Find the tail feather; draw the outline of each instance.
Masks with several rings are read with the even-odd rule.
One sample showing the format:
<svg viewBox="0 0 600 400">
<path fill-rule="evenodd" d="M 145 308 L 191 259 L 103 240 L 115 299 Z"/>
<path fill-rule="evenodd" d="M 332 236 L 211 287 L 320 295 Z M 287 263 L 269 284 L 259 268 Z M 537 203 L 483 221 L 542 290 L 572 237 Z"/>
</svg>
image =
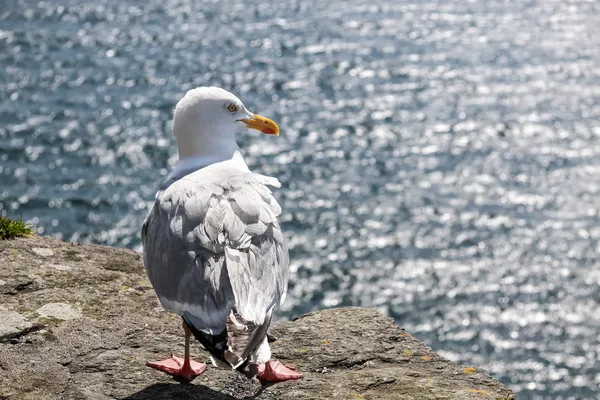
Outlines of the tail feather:
<svg viewBox="0 0 600 400">
<path fill-rule="evenodd" d="M 228 339 L 228 348 L 225 352 L 225 357 L 234 368 L 244 363 L 260 346 L 263 342 L 270 324 L 272 313 L 268 312 L 265 320 L 262 324 L 257 325 L 250 321 L 243 319 L 236 311 L 232 311 L 227 320 L 226 328 Z"/>
<path fill-rule="evenodd" d="M 207 351 L 217 360 L 228 365 L 249 378 L 256 376 L 257 370 L 257 366 L 249 362 L 251 356 L 260 346 L 264 340 L 267 334 L 267 330 L 270 324 L 273 312 L 269 311 L 265 320 L 262 324 L 257 325 L 249 321 L 244 320 L 237 312 L 232 311 L 227 319 L 226 328 L 221 332 L 217 334 L 211 334 L 203 332 L 197 329 L 186 316 L 182 317 L 187 326 L 194 336 Z"/>
</svg>

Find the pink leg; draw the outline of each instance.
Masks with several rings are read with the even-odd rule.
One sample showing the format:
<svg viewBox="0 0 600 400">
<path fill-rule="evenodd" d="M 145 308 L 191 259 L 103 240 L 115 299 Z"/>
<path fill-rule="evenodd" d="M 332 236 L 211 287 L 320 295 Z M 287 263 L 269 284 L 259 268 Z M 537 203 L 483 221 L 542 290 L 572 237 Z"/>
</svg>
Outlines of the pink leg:
<svg viewBox="0 0 600 400">
<path fill-rule="evenodd" d="M 162 371 L 168 374 L 176 377 L 180 377 L 187 381 L 191 381 L 197 376 L 203 373 L 206 369 L 206 364 L 197 362 L 189 358 L 189 342 L 191 333 L 184 324 L 185 336 L 185 354 L 183 359 L 173 355 L 169 358 L 155 362 L 147 362 L 147 365 L 151 367 Z"/>
<path fill-rule="evenodd" d="M 197 362 L 187 357 L 183 359 L 173 355 L 169 358 L 154 362 L 147 362 L 147 365 L 153 368 L 163 371 L 170 375 L 183 378 L 184 380 L 191 381 L 197 376 L 202 374 L 206 369 L 206 364 Z"/>
<path fill-rule="evenodd" d="M 304 376 L 302 374 L 296 371 L 294 367 L 288 367 L 283 364 L 278 360 L 274 361 L 270 361 L 264 364 L 258 365 L 258 379 L 265 382 L 281 382 L 289 380 L 294 380 L 302 378 Z"/>
</svg>

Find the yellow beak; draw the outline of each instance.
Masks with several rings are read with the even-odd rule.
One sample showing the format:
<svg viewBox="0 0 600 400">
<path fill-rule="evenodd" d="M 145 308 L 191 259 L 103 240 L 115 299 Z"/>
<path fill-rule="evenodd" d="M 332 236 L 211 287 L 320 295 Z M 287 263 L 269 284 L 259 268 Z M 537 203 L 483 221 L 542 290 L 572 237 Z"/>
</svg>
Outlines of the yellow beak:
<svg viewBox="0 0 600 400">
<path fill-rule="evenodd" d="M 268 134 L 279 135 L 279 129 L 276 123 L 272 120 L 268 118 L 255 114 L 253 114 L 253 118 L 245 119 L 240 120 L 244 122 L 247 128 L 252 129 L 258 130 L 264 133 L 264 134 Z"/>
</svg>

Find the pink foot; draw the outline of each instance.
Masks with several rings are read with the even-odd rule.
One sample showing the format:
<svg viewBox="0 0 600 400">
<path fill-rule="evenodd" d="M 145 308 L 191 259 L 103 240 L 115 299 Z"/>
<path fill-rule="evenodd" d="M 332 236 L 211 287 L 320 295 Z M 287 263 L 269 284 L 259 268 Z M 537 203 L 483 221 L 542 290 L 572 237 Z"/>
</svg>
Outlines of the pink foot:
<svg viewBox="0 0 600 400">
<path fill-rule="evenodd" d="M 264 364 L 258 365 L 258 374 L 257 376 L 259 380 L 267 382 L 281 382 L 289 380 L 294 380 L 302 378 L 304 376 L 302 374 L 296 371 L 294 367 L 288 367 L 283 364 L 278 360 L 274 361 L 270 361 Z"/>
<path fill-rule="evenodd" d="M 169 358 L 154 362 L 147 362 L 147 365 L 151 367 L 162 371 L 173 376 L 182 378 L 187 381 L 191 381 L 197 376 L 202 374 L 206 369 L 206 364 L 197 362 L 190 359 L 186 364 L 184 359 L 173 355 Z"/>
</svg>

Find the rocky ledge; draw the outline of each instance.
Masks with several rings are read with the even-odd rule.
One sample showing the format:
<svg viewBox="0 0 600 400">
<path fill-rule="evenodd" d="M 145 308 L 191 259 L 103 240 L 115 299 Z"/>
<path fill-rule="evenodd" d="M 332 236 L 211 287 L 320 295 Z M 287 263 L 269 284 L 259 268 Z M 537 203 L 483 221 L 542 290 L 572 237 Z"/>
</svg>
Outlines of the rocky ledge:
<svg viewBox="0 0 600 400">
<path fill-rule="evenodd" d="M 278 339 L 273 345 L 274 356 L 304 371 L 304 379 L 264 387 L 233 372 L 209 367 L 205 373 L 189 384 L 178 383 L 161 373 L 145 366 L 145 361 L 183 352 L 183 338 L 179 318 L 161 309 L 144 274 L 140 255 L 130 250 L 67 243 L 52 239 L 35 236 L 28 238 L 0 242 L 0 400 L 91 399 L 165 400 L 170 399 L 407 399 L 514 399 L 512 391 L 477 368 L 460 366 L 441 357 L 376 311 L 359 308 L 332 309 L 307 314 L 296 320 L 277 323 L 271 330 Z M 198 346 L 193 346 L 194 359 L 207 361 L 209 356 Z"/>
</svg>

